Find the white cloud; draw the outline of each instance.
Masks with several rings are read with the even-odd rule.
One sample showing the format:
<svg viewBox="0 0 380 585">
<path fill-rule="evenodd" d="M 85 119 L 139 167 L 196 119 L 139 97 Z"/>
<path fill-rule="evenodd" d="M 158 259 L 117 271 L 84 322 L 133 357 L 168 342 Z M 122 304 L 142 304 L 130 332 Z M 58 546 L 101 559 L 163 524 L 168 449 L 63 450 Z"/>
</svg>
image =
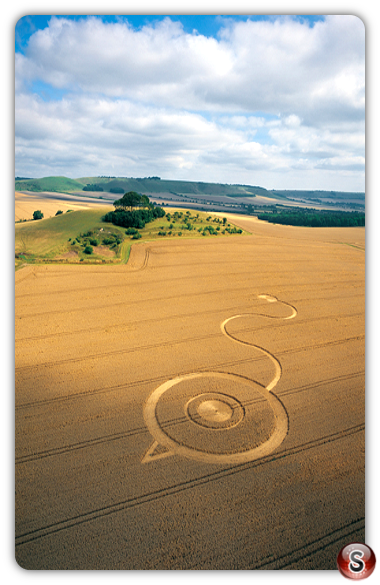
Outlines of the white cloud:
<svg viewBox="0 0 380 585">
<path fill-rule="evenodd" d="M 287 17 L 266 21 L 236 22 L 228 20 L 218 39 L 185 33 L 181 25 L 169 19 L 135 30 L 124 20 L 111 24 L 93 16 L 78 21 L 52 17 L 48 28 L 38 31 L 31 36 L 25 55 L 16 54 L 16 173 L 41 176 L 37 169 L 42 159 L 51 166 L 49 174 L 71 162 L 64 173 L 70 176 L 88 175 L 87 164 L 99 174 L 107 174 L 110 166 L 123 175 L 152 174 L 174 178 L 259 183 L 258 172 L 265 179 L 270 171 L 286 173 L 282 184 L 261 183 L 269 188 L 287 186 L 292 179 L 299 184 L 303 176 L 291 174 L 294 169 L 310 168 L 324 160 L 318 180 L 327 188 L 339 188 L 339 176 L 329 168 L 349 167 L 350 160 L 357 170 L 364 160 L 364 26 L 358 18 L 349 16 L 330 16 L 312 27 Z M 33 84 L 42 83 L 65 93 L 63 97 L 45 101 L 33 93 Z M 355 172 L 356 189 L 364 189 L 364 172 Z M 353 177 L 345 172 L 341 188 L 351 189 Z"/>
<path fill-rule="evenodd" d="M 336 16 L 315 24 L 313 28 L 288 18 L 273 21 L 239 22 L 224 30 L 220 40 L 185 33 L 179 24 L 166 19 L 154 27 L 146 26 L 136 32 L 125 23 L 106 24 L 94 17 L 78 21 L 52 17 L 49 27 L 32 35 L 25 57 L 17 56 L 16 72 L 27 78 L 38 78 L 58 88 L 79 88 L 84 91 L 190 109 L 235 109 L 248 112 L 264 110 L 290 115 L 294 112 L 295 100 L 297 109 L 310 113 L 318 100 L 334 111 L 342 103 L 347 107 L 363 109 L 364 69 L 364 29 L 360 20 L 350 16 Z"/>
</svg>

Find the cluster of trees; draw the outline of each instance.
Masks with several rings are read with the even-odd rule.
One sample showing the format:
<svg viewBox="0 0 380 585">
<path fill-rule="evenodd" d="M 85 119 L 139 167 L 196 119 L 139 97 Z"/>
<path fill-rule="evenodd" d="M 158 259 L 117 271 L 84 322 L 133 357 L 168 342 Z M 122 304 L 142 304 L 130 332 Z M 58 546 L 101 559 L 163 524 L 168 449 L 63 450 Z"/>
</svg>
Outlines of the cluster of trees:
<svg viewBox="0 0 380 585">
<path fill-rule="evenodd" d="M 262 213 L 258 214 L 257 218 L 272 223 L 287 225 L 313 227 L 350 227 L 365 226 L 365 214 L 357 212 L 323 211 L 306 210 L 297 208 L 297 210 L 293 210 L 279 211 L 271 213 Z"/>
<path fill-rule="evenodd" d="M 136 228 L 131 227 L 126 230 L 126 234 L 132 236 L 132 239 L 139 239 L 142 237 L 141 235 Z"/>
<path fill-rule="evenodd" d="M 134 228 L 141 229 L 145 227 L 145 224 L 150 222 L 157 218 L 164 217 L 166 212 L 161 208 L 150 203 L 149 199 L 146 195 L 141 195 L 133 191 L 125 193 L 121 199 L 114 201 L 115 211 L 109 212 L 103 217 L 103 221 L 112 223 L 116 225 L 128 228 Z"/>
<path fill-rule="evenodd" d="M 80 233 L 80 235 L 75 238 L 68 238 L 68 242 L 71 242 L 71 246 L 81 246 L 82 250 L 85 254 L 90 255 L 94 253 L 94 248 L 100 245 L 101 232 L 97 230 L 97 231 L 90 230 L 85 233 Z M 108 246 L 112 249 L 117 248 L 118 245 L 122 243 L 123 239 L 123 235 L 119 232 L 109 234 L 101 240 L 101 244 Z"/>
<path fill-rule="evenodd" d="M 150 222 L 157 218 L 163 217 L 165 213 L 163 209 L 159 207 L 152 207 L 153 208 L 128 211 L 124 211 L 121 209 L 117 209 L 114 211 L 108 213 L 103 217 L 103 221 L 111 223 L 115 225 L 128 228 L 131 227 L 141 229 L 145 227 L 145 224 Z"/>
</svg>

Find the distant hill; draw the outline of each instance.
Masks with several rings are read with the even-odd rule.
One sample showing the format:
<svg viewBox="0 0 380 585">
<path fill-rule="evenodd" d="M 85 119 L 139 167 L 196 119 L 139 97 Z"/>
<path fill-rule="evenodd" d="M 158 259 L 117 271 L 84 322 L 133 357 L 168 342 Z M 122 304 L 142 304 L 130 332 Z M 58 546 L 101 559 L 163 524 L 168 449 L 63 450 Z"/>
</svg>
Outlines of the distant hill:
<svg viewBox="0 0 380 585">
<path fill-rule="evenodd" d="M 233 185 L 214 183 L 168 180 L 161 179 L 158 177 L 134 178 L 120 177 L 87 177 L 77 179 L 83 186 L 94 184 L 101 186 L 105 192 L 114 192 L 111 190 L 121 189 L 125 192 L 130 191 L 135 191 L 141 193 L 168 193 L 191 195 L 214 195 L 225 196 L 230 194 L 238 196 L 249 196 L 254 197 L 256 193 L 256 189 L 259 190 L 262 188 L 245 185 Z"/>
<path fill-rule="evenodd" d="M 267 197 L 271 199 L 294 200 L 301 200 L 323 203 L 329 201 L 355 201 L 364 204 L 365 200 L 365 193 L 352 193 L 332 191 L 298 190 L 268 190 L 263 187 L 239 184 L 226 184 L 191 181 L 181 181 L 161 179 L 157 177 L 134 178 L 122 177 L 86 177 L 75 179 L 60 177 L 48 177 L 37 179 L 23 179 L 17 178 L 15 182 L 15 191 L 26 191 L 41 192 L 46 191 L 68 193 L 83 191 L 84 186 L 100 187 L 94 190 L 112 194 L 133 191 L 144 194 L 158 194 L 163 193 L 178 196 L 192 197 L 196 199 L 202 196 L 227 197 L 237 199 L 253 198 L 257 196 Z"/>
<path fill-rule="evenodd" d="M 41 192 L 45 191 L 60 192 L 66 192 L 82 190 L 83 184 L 75 180 L 68 178 L 59 176 L 57 177 L 47 177 L 39 179 L 16 179 L 15 184 L 15 191 L 24 191 Z"/>
<path fill-rule="evenodd" d="M 227 184 L 187 181 L 165 180 L 158 177 L 135 178 L 121 177 L 86 177 L 75 179 L 58 176 L 59 177 L 31 178 L 15 178 L 15 190 L 39 192 L 47 191 L 58 192 L 74 192 L 81 191 L 89 185 L 101 187 L 104 192 L 113 193 L 117 190 L 128 191 L 135 191 L 141 193 L 168 193 L 198 196 L 203 195 L 209 195 L 239 197 L 253 197 L 261 195 L 273 198 L 273 193 L 262 187 L 237 184 Z M 284 195 L 279 194 L 278 198 L 284 198 Z"/>
</svg>

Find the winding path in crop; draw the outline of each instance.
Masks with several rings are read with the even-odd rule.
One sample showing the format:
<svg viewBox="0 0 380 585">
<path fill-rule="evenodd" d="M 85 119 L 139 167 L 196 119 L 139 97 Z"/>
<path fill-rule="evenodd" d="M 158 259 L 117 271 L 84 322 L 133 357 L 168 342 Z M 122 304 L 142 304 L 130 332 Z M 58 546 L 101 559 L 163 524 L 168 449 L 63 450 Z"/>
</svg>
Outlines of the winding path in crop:
<svg viewBox="0 0 380 585">
<path fill-rule="evenodd" d="M 265 387 L 254 380 L 233 373 L 217 372 L 196 372 L 178 376 L 162 384 L 151 393 L 144 407 L 144 419 L 154 441 L 142 459 L 142 464 L 176 454 L 187 458 L 208 463 L 237 464 L 253 461 L 270 453 L 282 443 L 288 431 L 288 416 L 282 403 L 272 392 L 282 375 L 281 365 L 276 356 L 258 345 L 242 340 L 228 332 L 227 325 L 233 320 L 256 316 L 279 320 L 290 320 L 297 316 L 296 308 L 268 294 L 259 294 L 258 299 L 265 300 L 269 303 L 279 303 L 290 309 L 290 314 L 285 317 L 279 317 L 260 312 L 253 312 L 235 315 L 224 320 L 220 326 L 223 334 L 232 341 L 246 346 L 250 346 L 270 359 L 275 369 L 274 376 Z M 223 382 L 232 388 L 231 393 L 219 392 L 203 392 L 184 398 L 183 410 L 188 420 L 199 427 L 200 441 L 204 438 L 211 442 L 211 448 L 203 447 L 198 449 L 191 445 L 186 444 L 186 438 L 179 440 L 168 434 L 158 416 L 157 409 L 160 399 L 169 391 L 181 383 L 198 382 L 201 378 L 203 383 L 208 379 Z M 227 431 L 240 424 L 245 417 L 247 406 L 260 401 L 260 398 L 268 403 L 274 417 L 274 425 L 269 437 L 264 435 L 253 447 L 233 452 L 228 451 L 228 437 L 226 444 L 226 452 L 212 450 L 212 432 Z M 248 386 L 254 399 L 244 403 L 239 400 L 239 387 L 244 388 L 246 393 Z M 169 405 L 165 408 L 170 409 Z"/>
</svg>

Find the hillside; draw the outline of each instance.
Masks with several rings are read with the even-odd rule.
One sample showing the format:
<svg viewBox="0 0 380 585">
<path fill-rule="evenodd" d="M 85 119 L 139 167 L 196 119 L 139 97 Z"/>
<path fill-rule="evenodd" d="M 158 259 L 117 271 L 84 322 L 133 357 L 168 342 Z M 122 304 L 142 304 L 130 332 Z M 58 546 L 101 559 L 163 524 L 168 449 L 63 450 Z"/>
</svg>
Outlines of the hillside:
<svg viewBox="0 0 380 585">
<path fill-rule="evenodd" d="M 72 179 L 61 176 L 54 176 L 37 179 L 15 179 L 15 190 L 40 192 L 44 191 L 63 192 L 71 192 L 82 191 L 86 185 L 96 185 L 102 188 L 105 193 L 112 193 L 114 189 L 120 189 L 124 191 L 135 191 L 143 193 L 166 193 L 194 195 L 211 195 L 235 197 L 254 197 L 258 196 L 272 198 L 322 200 L 328 199 L 345 200 L 359 200 L 364 201 L 365 196 L 363 192 L 351 192 L 304 190 L 269 190 L 263 187 L 238 184 L 226 184 L 191 181 L 181 181 L 161 179 L 157 177 L 134 178 L 122 177 L 87 177 Z"/>
<path fill-rule="evenodd" d="M 161 205 L 177 205 L 200 210 L 231 211 L 246 210 L 250 214 L 256 209 L 263 210 L 263 208 L 275 205 L 298 206 L 319 209 L 331 209 L 356 211 L 364 211 L 365 205 L 365 193 L 354 193 L 331 191 L 301 190 L 269 190 L 263 187 L 239 184 L 228 184 L 187 181 L 168 180 L 157 177 L 134 178 L 122 177 L 101 176 L 72 179 L 64 177 L 47 177 L 39 179 L 16 179 L 15 184 L 15 191 L 47 193 L 51 192 L 84 197 L 88 200 L 95 199 L 100 200 L 113 201 L 125 192 L 132 191 L 148 195 L 152 200 Z"/>
<path fill-rule="evenodd" d="M 47 177 L 39 179 L 24 179 L 15 181 L 15 191 L 24 191 L 41 192 L 45 191 L 58 192 L 67 192 L 80 190 L 84 187 L 81 182 L 62 176 L 56 177 Z"/>
<path fill-rule="evenodd" d="M 15 249 L 16 255 L 21 255 L 27 258 L 42 257 L 53 258 L 58 254 L 67 250 L 71 244 L 69 239 L 75 239 L 80 233 L 99 227 L 103 227 L 102 218 L 104 211 L 103 209 L 80 210 L 41 220 L 33 221 L 17 224 L 15 227 Z"/>
<path fill-rule="evenodd" d="M 214 183 L 195 182 L 185 181 L 163 180 L 157 177 L 139 178 L 115 177 L 89 177 L 79 178 L 75 180 L 64 177 L 48 177 L 39 179 L 28 179 L 16 180 L 15 185 L 15 189 L 19 191 L 50 191 L 71 192 L 80 191 L 87 185 L 95 185 L 101 187 L 104 192 L 112 193 L 112 189 L 120 189 L 124 192 L 129 191 L 135 191 L 143 193 L 159 193 L 166 192 L 178 194 L 190 194 L 197 195 L 201 194 L 212 195 L 225 195 L 255 196 L 255 193 L 262 194 L 267 191 L 266 189 L 244 185 L 233 185 Z"/>
<path fill-rule="evenodd" d="M 16 268 L 28 263 L 54 262 L 75 263 L 119 263 L 128 261 L 131 246 L 137 239 L 141 243 L 158 239 L 162 240 L 227 237 L 228 238 L 247 233 L 242 229 L 238 228 L 227 220 L 208 213 L 184 211 L 170 209 L 166 212 L 159 208 L 160 214 L 152 214 L 151 218 L 145 216 L 140 218 L 139 224 L 134 227 L 122 221 L 116 221 L 111 217 L 114 207 L 103 204 L 86 209 L 73 208 L 54 216 L 38 220 L 23 221 L 15 224 L 15 250 Z M 91 250 L 86 251 L 87 246 L 91 246 Z M 126 215 L 133 215 L 128 212 L 122 212 Z M 116 214 L 120 220 L 122 214 Z"/>
</svg>

